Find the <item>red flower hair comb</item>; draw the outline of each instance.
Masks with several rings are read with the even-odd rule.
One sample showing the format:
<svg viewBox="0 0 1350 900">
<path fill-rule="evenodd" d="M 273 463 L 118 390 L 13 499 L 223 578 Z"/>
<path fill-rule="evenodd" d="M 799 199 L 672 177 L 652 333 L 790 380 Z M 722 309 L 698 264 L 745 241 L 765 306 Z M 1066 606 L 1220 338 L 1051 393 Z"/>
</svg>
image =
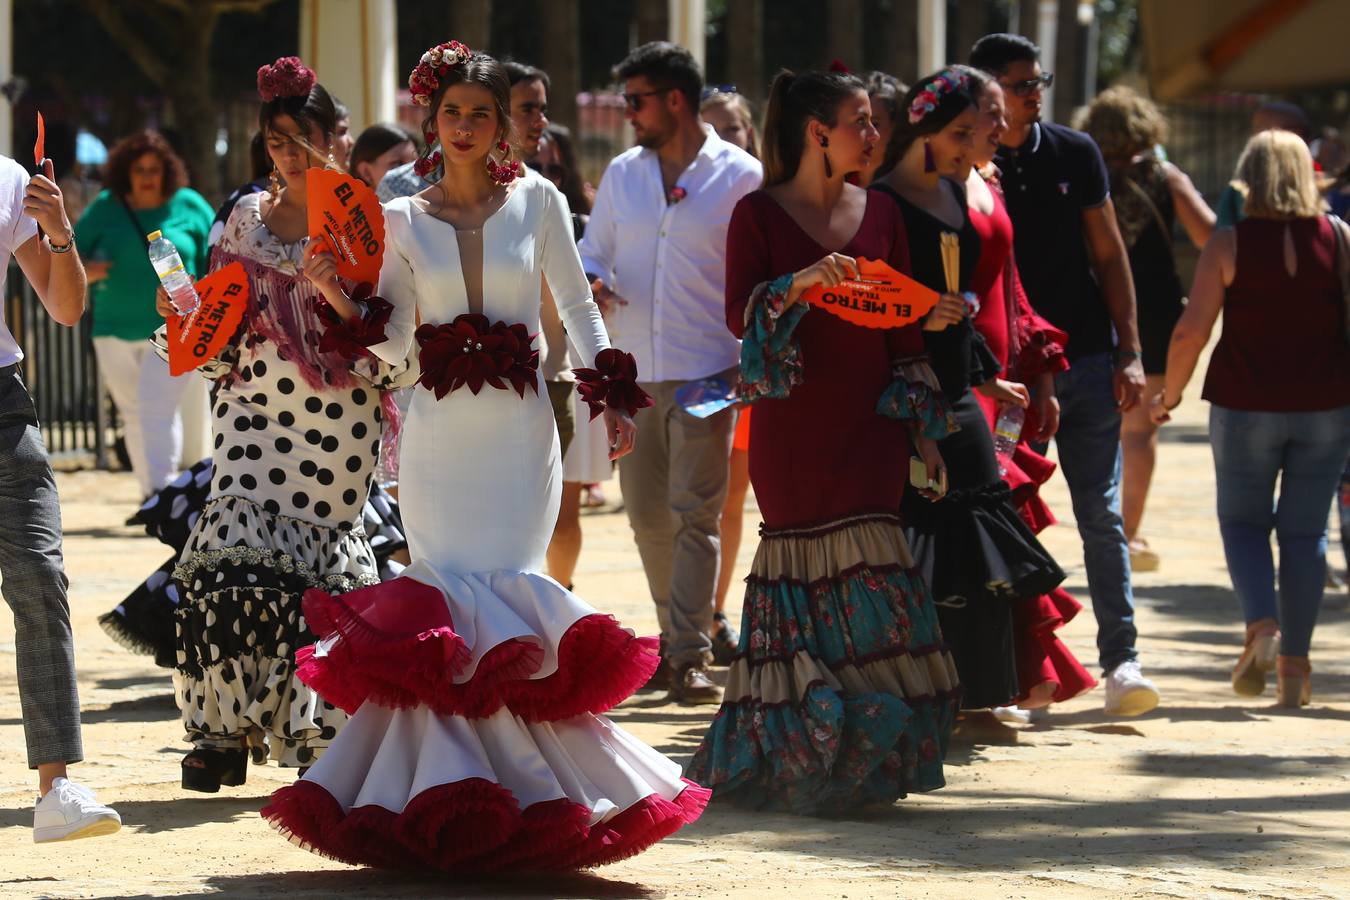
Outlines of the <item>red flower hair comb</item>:
<svg viewBox="0 0 1350 900">
<path fill-rule="evenodd" d="M 257 71 L 257 90 L 262 100 L 267 103 L 278 98 L 307 96 L 317 81 L 315 73 L 305 65 L 299 57 L 289 56 L 277 59 L 273 64 L 260 67 Z"/>
<path fill-rule="evenodd" d="M 467 46 L 454 40 L 433 47 L 424 53 L 410 75 L 408 84 L 413 101 L 419 105 L 429 106 L 433 95 L 439 86 L 441 76 L 446 75 L 451 67 L 469 61 L 473 56 L 473 51 Z"/>
</svg>

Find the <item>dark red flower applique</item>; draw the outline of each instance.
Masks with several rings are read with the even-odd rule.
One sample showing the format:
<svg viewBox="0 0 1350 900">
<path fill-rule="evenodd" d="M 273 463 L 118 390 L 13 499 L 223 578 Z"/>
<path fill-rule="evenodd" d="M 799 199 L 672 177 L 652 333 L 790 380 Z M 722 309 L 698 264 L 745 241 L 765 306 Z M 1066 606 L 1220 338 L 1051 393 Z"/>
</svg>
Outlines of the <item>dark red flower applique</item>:
<svg viewBox="0 0 1350 900">
<path fill-rule="evenodd" d="M 537 394 L 538 350 L 532 348 L 533 337 L 523 324 L 490 323 L 485 315 L 461 314 L 449 324 L 422 324 L 414 335 L 420 347 L 419 360 L 422 372 L 418 382 L 433 392 L 438 400 L 466 384 L 476 396 L 485 384 L 500 389 L 513 388 L 522 398 L 527 385 Z"/>
<path fill-rule="evenodd" d="M 637 364 L 633 356 L 616 348 L 610 348 L 598 352 L 593 368 L 576 368 L 574 372 L 578 380 L 578 393 L 590 408 L 592 420 L 602 413 L 606 407 L 624 409 L 631 417 L 640 409 L 652 406 L 655 402 L 637 383 Z"/>
<path fill-rule="evenodd" d="M 373 294 L 374 286 L 367 282 L 361 282 L 353 291 L 352 300 L 366 304 L 365 316 L 354 316 L 344 321 L 326 300 L 318 298 L 316 303 L 324 323 L 324 328 L 319 344 L 319 352 L 324 353 L 335 353 L 350 361 L 354 360 L 368 352 L 368 348 L 386 340 L 386 328 L 392 316 L 393 306 L 390 302 Z"/>
<path fill-rule="evenodd" d="M 684 187 L 677 185 L 668 192 L 668 204 L 677 204 L 687 196 L 687 192 Z"/>
</svg>

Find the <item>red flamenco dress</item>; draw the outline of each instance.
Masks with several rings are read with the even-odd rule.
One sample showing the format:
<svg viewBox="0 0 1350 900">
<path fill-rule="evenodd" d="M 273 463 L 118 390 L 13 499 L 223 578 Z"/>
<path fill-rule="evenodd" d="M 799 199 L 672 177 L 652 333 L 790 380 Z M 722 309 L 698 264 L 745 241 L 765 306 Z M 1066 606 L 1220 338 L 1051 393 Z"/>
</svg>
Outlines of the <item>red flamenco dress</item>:
<svg viewBox="0 0 1350 900">
<path fill-rule="evenodd" d="M 982 303 L 973 323 L 1012 381 L 1027 383 L 1045 373 L 1055 373 L 1069 368 L 1062 351 L 1068 337 L 1034 312 L 1021 286 L 1013 256 L 1013 227 L 996 180 L 989 182 L 995 205 L 988 216 L 970 204 L 969 217 L 981 239 L 982 251 L 971 282 Z M 1095 687 L 1096 681 L 1054 633 L 1080 613 L 1082 606 L 1062 587 L 1018 603 L 1014 608 L 1014 635 L 1020 695 L 1017 702 L 1024 704 L 1034 695 L 1041 701 L 1062 702 Z M 1055 471 L 1055 464 L 1029 446 L 1026 437 L 1037 430 L 1034 409 L 1029 409 L 1022 437 L 1010 460 L 1003 459 L 1004 479 L 1012 493 L 1012 505 L 1036 534 L 1057 521 L 1038 491 Z M 999 414 L 995 400 L 976 394 L 992 429 Z"/>
</svg>

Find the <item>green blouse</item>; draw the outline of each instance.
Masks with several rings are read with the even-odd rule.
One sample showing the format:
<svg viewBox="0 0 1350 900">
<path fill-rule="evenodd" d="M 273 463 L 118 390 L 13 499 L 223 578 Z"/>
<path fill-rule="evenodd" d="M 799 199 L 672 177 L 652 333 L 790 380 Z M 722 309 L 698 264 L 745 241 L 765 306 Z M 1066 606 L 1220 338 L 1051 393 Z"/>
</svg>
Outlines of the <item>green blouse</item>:
<svg viewBox="0 0 1350 900">
<path fill-rule="evenodd" d="M 75 228 L 80 254 L 87 261 L 107 261 L 112 264 L 107 278 L 90 286 L 93 314 L 93 337 L 111 336 L 127 340 L 147 340 L 163 321 L 155 309 L 155 294 L 159 281 L 149 260 L 145 235 L 159 229 L 176 247 L 188 272 L 199 278 L 206 273 L 208 260 L 207 236 L 215 213 L 205 199 L 191 188 L 180 188 L 163 206 L 132 211 L 109 190 L 102 191 L 83 213 Z"/>
</svg>

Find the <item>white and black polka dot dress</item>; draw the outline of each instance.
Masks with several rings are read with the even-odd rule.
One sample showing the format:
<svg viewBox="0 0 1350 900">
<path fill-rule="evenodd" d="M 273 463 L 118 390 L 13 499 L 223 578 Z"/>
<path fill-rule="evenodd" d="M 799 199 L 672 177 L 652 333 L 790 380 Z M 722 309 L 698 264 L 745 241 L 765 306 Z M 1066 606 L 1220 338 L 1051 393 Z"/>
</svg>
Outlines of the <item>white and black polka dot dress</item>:
<svg viewBox="0 0 1350 900">
<path fill-rule="evenodd" d="M 199 747 L 267 746 L 280 765 L 310 765 L 347 718 L 294 677 L 294 650 L 313 640 L 301 613 L 301 596 L 311 586 L 341 592 L 377 582 L 376 560 L 362 525 L 362 514 L 379 454 L 383 421 L 381 392 L 390 370 L 370 360 L 337 373 L 326 370 L 319 388 L 305 375 L 305 347 L 317 345 L 318 333 L 311 320 L 299 336 L 281 334 L 249 315 L 237 344 L 205 370 L 220 379 L 214 400 L 211 498 L 194 527 L 174 574 L 183 594 L 176 613 L 178 655 L 174 681 L 188 739 Z M 229 219 L 215 261 L 244 258 L 255 304 L 290 304 L 303 322 L 316 291 L 298 273 L 304 242 L 284 245 L 264 227 L 259 214 L 259 194 L 241 199 Z"/>
</svg>

